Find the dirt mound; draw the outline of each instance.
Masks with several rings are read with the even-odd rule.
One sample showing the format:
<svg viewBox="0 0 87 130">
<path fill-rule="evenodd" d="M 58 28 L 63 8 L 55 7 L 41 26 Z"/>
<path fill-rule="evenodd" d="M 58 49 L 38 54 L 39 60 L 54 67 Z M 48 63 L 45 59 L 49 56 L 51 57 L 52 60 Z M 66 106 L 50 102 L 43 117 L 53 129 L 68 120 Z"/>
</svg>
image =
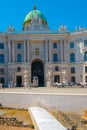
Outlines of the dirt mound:
<svg viewBox="0 0 87 130">
<path fill-rule="evenodd" d="M 30 116 L 27 110 L 23 110 L 6 108 L 0 108 L 1 113 L 0 117 L 0 129 L 1 130 L 6 130 L 1 128 L 4 127 L 8 126 L 6 127 L 8 128 L 9 125 L 9 129 L 8 129 L 6 129 L 7 130 L 10 130 L 11 126 L 14 126 L 14 128 L 18 127 L 23 129 L 24 130 L 26 129 L 24 128 L 28 128 L 29 130 L 34 129 L 34 127 L 31 120 Z M 87 111 L 84 111 L 83 116 L 79 115 L 75 113 L 62 112 L 55 109 L 51 109 L 53 110 L 48 110 L 57 120 L 67 128 L 67 130 L 87 130 Z M 17 130 L 19 130 L 18 128 Z"/>
<path fill-rule="evenodd" d="M 22 121 L 17 120 L 15 117 L 10 117 L 12 118 L 6 117 L 0 117 L 0 125 L 10 126 L 19 127 L 26 127 L 34 129 L 34 126 L 31 124 L 25 123 Z"/>
<path fill-rule="evenodd" d="M 4 126 L 8 126 L 21 127 L 21 128 L 24 127 L 32 129 L 34 129 L 34 125 L 33 125 L 29 114 L 27 110 L 22 109 L 18 109 L 6 108 L 0 108 L 1 113 L 0 116 L 0 125 Z"/>
</svg>

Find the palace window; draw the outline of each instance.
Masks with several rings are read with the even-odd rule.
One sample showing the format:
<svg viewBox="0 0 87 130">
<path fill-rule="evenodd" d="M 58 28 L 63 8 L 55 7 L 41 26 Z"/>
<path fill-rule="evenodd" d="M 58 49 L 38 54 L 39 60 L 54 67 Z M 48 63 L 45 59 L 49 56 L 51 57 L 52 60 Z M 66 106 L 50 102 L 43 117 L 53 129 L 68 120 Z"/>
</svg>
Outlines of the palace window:
<svg viewBox="0 0 87 130">
<path fill-rule="evenodd" d="M 5 58 L 4 54 L 0 54 L 0 63 L 4 63 L 5 62 Z"/>
<path fill-rule="evenodd" d="M 87 61 L 87 50 L 84 54 L 84 61 Z"/>
<path fill-rule="evenodd" d="M 71 76 L 71 82 L 75 82 L 76 80 L 75 81 L 75 76 Z"/>
<path fill-rule="evenodd" d="M 21 49 L 22 48 L 22 44 L 20 43 L 17 44 L 17 49 Z"/>
<path fill-rule="evenodd" d="M 87 40 L 84 40 L 84 47 L 87 47 Z"/>
<path fill-rule="evenodd" d="M 53 48 L 56 49 L 57 47 L 57 43 L 53 43 Z"/>
<path fill-rule="evenodd" d="M 56 62 L 58 61 L 58 56 L 55 52 L 53 55 L 53 61 Z"/>
<path fill-rule="evenodd" d="M 17 54 L 17 62 L 22 62 L 22 55 L 21 54 Z"/>
<path fill-rule="evenodd" d="M 75 62 L 75 55 L 76 54 L 72 53 L 70 55 L 70 62 Z"/>
<path fill-rule="evenodd" d="M 71 42 L 70 44 L 70 48 L 74 48 L 74 42 Z"/>
<path fill-rule="evenodd" d="M 0 43 L 0 49 L 4 49 L 4 43 Z"/>
<path fill-rule="evenodd" d="M 75 67 L 71 67 L 71 73 L 75 73 Z"/>
<path fill-rule="evenodd" d="M 0 75 L 4 75 L 5 70 L 3 69 L 5 68 L 0 68 Z"/>
<path fill-rule="evenodd" d="M 87 74 L 87 66 L 85 66 L 85 71 Z"/>
</svg>

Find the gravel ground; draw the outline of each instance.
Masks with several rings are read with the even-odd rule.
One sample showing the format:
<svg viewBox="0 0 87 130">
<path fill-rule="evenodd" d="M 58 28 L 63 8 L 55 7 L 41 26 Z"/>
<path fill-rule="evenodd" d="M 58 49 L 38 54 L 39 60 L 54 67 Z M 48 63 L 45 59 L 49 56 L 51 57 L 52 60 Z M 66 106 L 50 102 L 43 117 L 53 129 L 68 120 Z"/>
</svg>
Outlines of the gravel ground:
<svg viewBox="0 0 87 130">
<path fill-rule="evenodd" d="M 8 108 L 0 108 L 0 109 L 2 112 L 2 114 L 0 116 L 0 130 L 33 130 L 35 129 L 31 127 L 33 126 L 29 115 L 29 114 L 26 110 L 22 110 L 21 108 L 21 110 Z M 83 115 L 78 115 L 77 113 L 69 112 L 65 112 L 59 111 L 56 109 L 48 109 L 49 113 L 53 114 L 51 115 L 53 116 L 62 124 L 68 129 L 66 130 L 87 130 L 87 111 L 85 111 L 84 110 Z M 29 123 L 25 123 L 27 122 L 29 121 Z M 30 127 L 29 125 L 30 123 Z"/>
<path fill-rule="evenodd" d="M 29 128 L 22 128 L 18 127 L 6 126 L 0 126 L 0 130 L 33 130 Z"/>
<path fill-rule="evenodd" d="M 3 128 L 3 129 L 4 130 L 4 129 L 9 130 L 13 127 L 14 127 L 14 130 L 17 130 L 15 129 L 20 130 L 20 128 L 24 130 L 27 130 L 24 128 L 28 128 L 28 130 L 32 130 L 30 129 L 34 130 L 34 126 L 33 125 L 29 114 L 27 110 L 21 109 L 17 109 L 5 108 L 1 107 L 0 110 L 2 113 L 0 116 L 0 130 Z"/>
<path fill-rule="evenodd" d="M 87 110 L 86 113 L 83 114 L 83 116 L 79 115 L 76 113 L 67 113 L 55 110 L 52 110 L 50 111 L 53 116 L 60 122 L 69 130 L 87 130 L 87 125 L 86 127 L 87 123 L 87 119 L 86 114 L 87 116 Z M 86 118 L 83 118 L 84 117 Z"/>
</svg>

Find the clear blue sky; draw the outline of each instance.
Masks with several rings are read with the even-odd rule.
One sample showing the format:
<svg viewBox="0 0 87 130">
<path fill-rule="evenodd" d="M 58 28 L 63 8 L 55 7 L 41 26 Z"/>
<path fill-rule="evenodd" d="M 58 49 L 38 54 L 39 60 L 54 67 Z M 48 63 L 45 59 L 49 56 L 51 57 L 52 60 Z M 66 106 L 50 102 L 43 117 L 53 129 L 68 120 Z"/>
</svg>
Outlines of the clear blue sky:
<svg viewBox="0 0 87 130">
<path fill-rule="evenodd" d="M 87 26 L 87 0 L 1 0 L 0 3 L 0 32 L 5 32 L 7 28 L 9 25 L 13 25 L 17 31 L 22 29 L 22 24 L 25 17 L 28 12 L 32 10 L 34 5 L 36 5 L 38 10 L 39 10 L 43 13 L 46 18 L 48 22 L 49 27 L 53 30 L 57 30 L 60 25 L 63 24 L 67 25 L 68 30 L 75 30 L 73 29 L 77 26 L 81 26 L 86 28 Z"/>
</svg>

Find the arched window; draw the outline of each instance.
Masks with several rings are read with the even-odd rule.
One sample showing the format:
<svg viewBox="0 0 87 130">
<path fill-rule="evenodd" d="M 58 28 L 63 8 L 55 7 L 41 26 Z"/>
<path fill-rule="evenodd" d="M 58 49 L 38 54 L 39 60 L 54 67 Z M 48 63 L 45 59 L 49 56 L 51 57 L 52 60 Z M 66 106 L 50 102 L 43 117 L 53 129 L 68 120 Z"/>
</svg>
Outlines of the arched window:
<svg viewBox="0 0 87 130">
<path fill-rule="evenodd" d="M 75 55 L 76 54 L 72 53 L 70 55 L 70 62 L 75 62 Z"/>
<path fill-rule="evenodd" d="M 58 61 L 58 56 L 55 52 L 53 55 L 53 60 L 54 62 Z"/>
<path fill-rule="evenodd" d="M 21 54 L 17 54 L 17 62 L 22 62 L 22 55 Z"/>
<path fill-rule="evenodd" d="M 57 48 L 57 43 L 53 43 L 53 47 L 54 49 Z"/>
<path fill-rule="evenodd" d="M 84 54 L 84 61 L 87 61 L 87 50 Z"/>
<path fill-rule="evenodd" d="M 5 62 L 5 58 L 4 54 L 0 54 L 0 63 L 4 63 Z"/>
</svg>

